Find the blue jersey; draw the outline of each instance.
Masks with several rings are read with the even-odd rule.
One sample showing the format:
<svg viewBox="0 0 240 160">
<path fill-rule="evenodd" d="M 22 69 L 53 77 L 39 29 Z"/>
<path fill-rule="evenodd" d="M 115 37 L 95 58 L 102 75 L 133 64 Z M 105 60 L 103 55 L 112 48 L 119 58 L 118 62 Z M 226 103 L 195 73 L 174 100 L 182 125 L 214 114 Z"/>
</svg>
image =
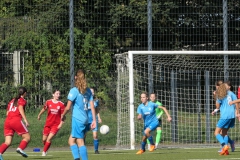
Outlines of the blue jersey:
<svg viewBox="0 0 240 160">
<path fill-rule="evenodd" d="M 228 90 L 227 95 L 225 98 L 221 99 L 222 100 L 217 99 L 217 103 L 221 104 L 220 105 L 220 119 L 230 119 L 235 118 L 235 104 L 234 104 L 230 106 L 229 103 L 231 101 L 233 101 L 237 99 L 236 95 L 233 92 L 229 91 Z"/>
<path fill-rule="evenodd" d="M 91 90 L 88 88 L 87 88 L 85 93 L 83 94 L 80 93 L 78 89 L 79 88 L 73 87 L 70 91 L 68 95 L 68 100 L 72 101 L 73 105 L 72 103 L 73 110 L 72 108 L 72 117 L 73 117 L 79 120 L 81 123 L 86 124 L 88 123 L 88 113 L 87 115 L 88 107 L 88 103 L 93 100 L 93 98 Z"/>
<path fill-rule="evenodd" d="M 155 121 L 158 122 L 158 121 L 155 110 L 158 106 L 158 105 L 150 101 L 148 101 L 146 107 L 143 103 L 138 106 L 137 111 L 138 114 L 141 114 L 144 121 L 144 126 L 148 126 L 150 123 Z"/>
<path fill-rule="evenodd" d="M 88 103 L 88 123 L 92 123 L 93 119 L 91 110 L 90 105 L 90 103 Z M 96 109 L 99 105 L 99 101 L 98 100 L 94 100 L 94 108 Z M 98 123 L 97 115 L 96 113 L 96 120 Z"/>
</svg>

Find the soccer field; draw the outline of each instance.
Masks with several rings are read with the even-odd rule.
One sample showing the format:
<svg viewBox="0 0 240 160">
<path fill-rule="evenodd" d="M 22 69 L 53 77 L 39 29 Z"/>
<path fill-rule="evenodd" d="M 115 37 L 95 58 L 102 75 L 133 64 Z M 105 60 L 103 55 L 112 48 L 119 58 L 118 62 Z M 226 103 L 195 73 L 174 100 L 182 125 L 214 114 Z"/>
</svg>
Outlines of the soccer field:
<svg viewBox="0 0 240 160">
<path fill-rule="evenodd" d="M 193 149 L 185 148 L 180 149 L 178 148 L 173 148 L 169 149 L 166 148 L 162 149 L 158 149 L 153 152 L 148 152 L 147 150 L 144 154 L 140 155 L 136 155 L 137 150 L 100 150 L 100 154 L 94 154 L 92 150 L 88 150 L 89 160 L 147 160 L 145 159 L 152 160 L 205 160 L 229 159 L 237 160 L 235 159 L 240 159 L 240 148 L 236 148 L 236 152 L 230 152 L 230 155 L 226 156 L 220 156 L 217 151 L 220 148 L 191 148 Z M 54 160 L 73 160 L 70 150 L 62 151 L 56 149 L 52 150 L 54 151 L 50 150 L 47 156 L 42 158 L 41 153 L 42 152 L 31 152 L 26 150 L 27 154 L 29 155 L 28 160 L 39 160 L 43 159 Z M 7 151 L 3 156 L 4 160 L 15 160 L 26 159 L 19 155 L 15 152 L 11 151 Z"/>
</svg>

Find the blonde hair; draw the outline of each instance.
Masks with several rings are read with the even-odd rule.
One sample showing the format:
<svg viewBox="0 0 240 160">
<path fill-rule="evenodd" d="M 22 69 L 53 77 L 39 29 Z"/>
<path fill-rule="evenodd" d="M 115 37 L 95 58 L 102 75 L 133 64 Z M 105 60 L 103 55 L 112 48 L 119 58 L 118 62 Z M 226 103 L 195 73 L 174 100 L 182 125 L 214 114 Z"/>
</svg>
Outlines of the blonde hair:
<svg viewBox="0 0 240 160">
<path fill-rule="evenodd" d="M 219 80 L 215 82 L 216 87 L 217 86 L 221 86 L 219 85 L 223 84 L 223 81 L 221 80 Z"/>
<path fill-rule="evenodd" d="M 80 69 L 76 72 L 75 81 L 75 85 L 78 89 L 80 93 L 84 94 L 86 92 L 87 86 L 87 82 L 86 80 L 84 71 L 81 69 Z"/>
<path fill-rule="evenodd" d="M 222 84 L 223 84 L 223 81 L 221 80 L 219 80 L 215 82 L 216 89 L 216 91 L 218 87 Z M 216 92 L 213 96 L 215 102 L 217 98 L 216 94 Z"/>
<path fill-rule="evenodd" d="M 227 93 L 227 89 L 225 83 L 224 83 L 220 85 L 216 92 L 216 96 L 218 99 L 222 99 L 226 97 Z"/>
</svg>

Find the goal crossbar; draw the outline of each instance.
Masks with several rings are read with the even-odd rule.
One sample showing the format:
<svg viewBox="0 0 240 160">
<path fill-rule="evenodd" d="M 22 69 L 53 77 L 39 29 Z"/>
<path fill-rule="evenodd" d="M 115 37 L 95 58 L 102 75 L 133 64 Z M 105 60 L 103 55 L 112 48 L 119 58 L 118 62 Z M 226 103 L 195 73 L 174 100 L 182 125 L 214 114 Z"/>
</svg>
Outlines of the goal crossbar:
<svg viewBox="0 0 240 160">
<path fill-rule="evenodd" d="M 159 54 L 166 55 L 235 55 L 240 54 L 240 51 L 128 51 L 129 56 L 131 54 L 148 55 L 155 55 Z"/>
<path fill-rule="evenodd" d="M 129 95 L 130 113 L 130 149 L 135 149 L 135 136 L 134 117 L 134 79 L 133 60 L 133 55 L 137 55 L 135 54 L 142 55 L 240 55 L 240 51 L 128 51 L 128 58 L 129 76 Z"/>
</svg>

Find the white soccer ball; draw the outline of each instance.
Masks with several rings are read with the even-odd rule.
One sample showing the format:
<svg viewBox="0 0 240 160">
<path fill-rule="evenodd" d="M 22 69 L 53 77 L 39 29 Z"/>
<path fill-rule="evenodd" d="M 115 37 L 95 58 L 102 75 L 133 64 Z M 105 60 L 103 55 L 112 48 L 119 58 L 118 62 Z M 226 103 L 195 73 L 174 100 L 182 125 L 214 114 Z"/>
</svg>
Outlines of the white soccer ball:
<svg viewBox="0 0 240 160">
<path fill-rule="evenodd" d="M 109 130 L 109 127 L 106 125 L 102 125 L 100 128 L 100 133 L 106 135 L 104 134 L 108 134 Z"/>
</svg>

